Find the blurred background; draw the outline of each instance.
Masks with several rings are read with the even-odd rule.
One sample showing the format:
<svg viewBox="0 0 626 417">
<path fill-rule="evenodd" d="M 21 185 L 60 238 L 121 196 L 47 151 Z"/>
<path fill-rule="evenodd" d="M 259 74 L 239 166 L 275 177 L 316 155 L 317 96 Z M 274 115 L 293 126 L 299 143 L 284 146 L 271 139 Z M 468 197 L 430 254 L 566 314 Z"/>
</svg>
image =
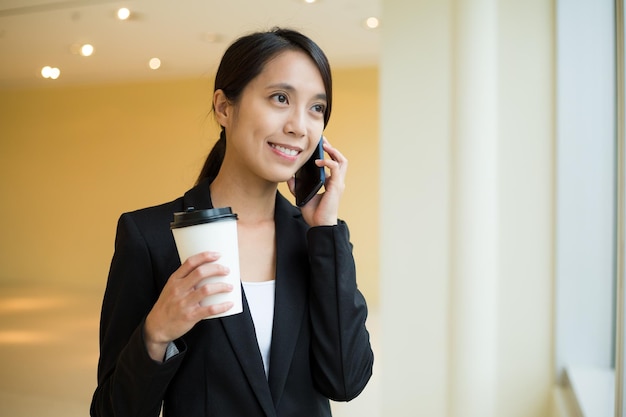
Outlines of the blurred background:
<svg viewBox="0 0 626 417">
<path fill-rule="evenodd" d="M 374 376 L 362 395 L 349 404 L 333 404 L 336 416 L 549 417 L 620 415 L 622 332 L 621 161 L 621 123 L 622 2 L 599 0 L 417 0 L 317 0 L 216 1 L 0 0 L 0 345 L 0 415 L 86 416 L 96 380 L 99 311 L 113 248 L 116 221 L 121 213 L 174 199 L 190 188 L 219 132 L 210 112 L 213 76 L 224 49 L 239 35 L 276 26 L 294 27 L 312 37 L 328 54 L 334 74 L 334 109 L 326 135 L 351 161 L 340 214 L 350 225 L 360 287 L 370 306 L 369 326 L 376 356 Z M 119 8 L 128 8 L 127 19 L 118 17 Z"/>
</svg>

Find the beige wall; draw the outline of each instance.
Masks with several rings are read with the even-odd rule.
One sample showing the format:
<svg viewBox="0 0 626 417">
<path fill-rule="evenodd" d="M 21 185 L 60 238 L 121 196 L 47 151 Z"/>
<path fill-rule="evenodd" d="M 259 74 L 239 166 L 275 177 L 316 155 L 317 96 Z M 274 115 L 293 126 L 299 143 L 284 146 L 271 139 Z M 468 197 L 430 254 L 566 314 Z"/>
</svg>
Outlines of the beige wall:
<svg viewBox="0 0 626 417">
<path fill-rule="evenodd" d="M 0 230 L 0 284 L 14 281 L 103 288 L 112 252 L 116 222 L 122 212 L 168 201 L 180 195 L 192 185 L 206 155 L 217 136 L 217 128 L 210 112 L 212 78 L 198 80 L 185 80 L 151 83 L 9 91 L 0 91 Z M 373 305 L 377 302 L 378 241 L 378 74 L 375 68 L 335 70 L 334 110 L 326 135 L 350 160 L 347 188 L 340 215 L 347 220 L 351 228 L 361 288 Z"/>
</svg>

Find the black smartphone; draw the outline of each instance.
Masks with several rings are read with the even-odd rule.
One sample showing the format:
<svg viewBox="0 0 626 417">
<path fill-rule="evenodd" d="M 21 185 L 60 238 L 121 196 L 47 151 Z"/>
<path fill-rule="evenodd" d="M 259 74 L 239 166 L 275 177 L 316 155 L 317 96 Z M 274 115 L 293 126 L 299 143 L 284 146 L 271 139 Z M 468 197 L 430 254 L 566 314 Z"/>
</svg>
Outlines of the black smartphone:
<svg viewBox="0 0 626 417">
<path fill-rule="evenodd" d="M 325 180 L 325 172 L 324 167 L 318 167 L 315 163 L 315 159 L 324 159 L 323 138 L 319 141 L 318 145 L 310 158 L 295 174 L 295 192 L 296 204 L 299 208 L 303 206 L 315 196 L 324 184 Z"/>
</svg>

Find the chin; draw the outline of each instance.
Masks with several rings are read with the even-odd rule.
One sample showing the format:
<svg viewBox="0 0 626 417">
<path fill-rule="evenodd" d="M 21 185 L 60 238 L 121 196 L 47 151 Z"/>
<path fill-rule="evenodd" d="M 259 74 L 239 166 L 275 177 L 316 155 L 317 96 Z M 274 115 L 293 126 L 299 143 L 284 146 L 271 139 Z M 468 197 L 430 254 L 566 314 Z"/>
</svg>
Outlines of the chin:
<svg viewBox="0 0 626 417">
<path fill-rule="evenodd" d="M 293 175 L 286 177 L 281 177 L 275 180 L 274 182 L 279 183 L 287 182 L 289 179 L 293 177 Z"/>
<path fill-rule="evenodd" d="M 295 172 L 291 172 L 291 170 L 287 171 L 289 172 L 285 171 L 271 173 L 266 177 L 269 181 L 273 182 L 278 183 L 286 182 L 295 175 Z"/>
</svg>

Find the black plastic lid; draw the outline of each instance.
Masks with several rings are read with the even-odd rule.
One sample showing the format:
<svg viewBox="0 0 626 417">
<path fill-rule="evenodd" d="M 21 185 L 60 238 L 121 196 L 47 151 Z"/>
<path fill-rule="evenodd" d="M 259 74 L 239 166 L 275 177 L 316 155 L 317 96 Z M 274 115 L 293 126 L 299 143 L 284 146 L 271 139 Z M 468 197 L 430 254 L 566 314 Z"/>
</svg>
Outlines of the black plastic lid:
<svg viewBox="0 0 626 417">
<path fill-rule="evenodd" d="M 170 229 L 179 228 L 218 221 L 229 220 L 233 219 L 237 221 L 237 214 L 233 213 L 231 207 L 218 208 L 197 210 L 193 207 L 188 207 L 185 212 L 180 212 L 174 213 L 174 221 L 170 223 Z"/>
</svg>

